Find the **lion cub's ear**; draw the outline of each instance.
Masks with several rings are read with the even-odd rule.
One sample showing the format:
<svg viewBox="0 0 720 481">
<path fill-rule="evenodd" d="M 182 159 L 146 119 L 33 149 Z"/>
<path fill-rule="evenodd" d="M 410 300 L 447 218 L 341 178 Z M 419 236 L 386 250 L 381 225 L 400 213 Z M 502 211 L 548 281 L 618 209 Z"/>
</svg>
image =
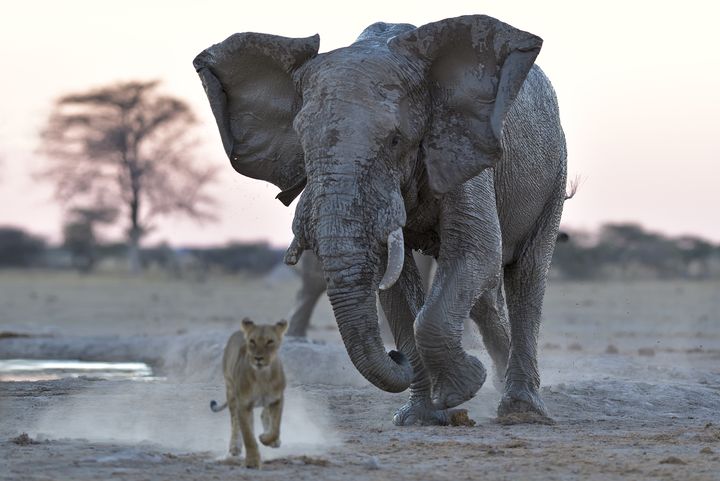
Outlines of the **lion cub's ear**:
<svg viewBox="0 0 720 481">
<path fill-rule="evenodd" d="M 275 325 L 276 332 L 281 335 L 283 335 L 287 329 L 288 325 L 288 321 L 284 319 L 278 321 Z"/>
<path fill-rule="evenodd" d="M 253 321 L 250 318 L 246 317 L 241 322 L 241 327 L 244 333 L 247 335 L 254 329 L 255 325 Z"/>
</svg>

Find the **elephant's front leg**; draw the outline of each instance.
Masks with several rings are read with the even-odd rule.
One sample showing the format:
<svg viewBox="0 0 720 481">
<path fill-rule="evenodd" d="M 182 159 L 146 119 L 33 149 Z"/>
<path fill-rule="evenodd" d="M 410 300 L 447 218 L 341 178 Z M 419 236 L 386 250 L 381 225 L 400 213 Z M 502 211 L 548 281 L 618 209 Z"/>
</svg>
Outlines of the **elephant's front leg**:
<svg viewBox="0 0 720 481">
<path fill-rule="evenodd" d="M 451 412 L 447 410 L 439 410 L 432 405 L 430 394 L 430 382 L 415 345 L 413 323 L 423 303 L 424 295 L 421 278 L 414 260 L 408 249 L 406 253 L 404 268 L 399 280 L 388 291 L 379 291 L 380 302 L 388 320 L 397 347 L 411 362 L 414 372 L 414 379 L 410 386 L 410 396 L 408 401 L 397 410 L 393 418 L 394 424 L 399 426 L 416 425 L 446 425 L 450 423 Z"/>
<path fill-rule="evenodd" d="M 417 348 L 430 379 L 432 392 L 431 399 L 436 408 L 445 409 L 457 406 L 473 397 L 486 380 L 486 369 L 478 359 L 466 353 L 462 347 L 461 341 L 464 324 L 473 306 L 483 293 L 495 289 L 500 281 L 502 257 L 500 228 L 496 210 L 491 173 L 485 172 L 473 180 L 463 185 L 456 191 L 446 194 L 443 207 L 441 227 L 441 246 L 437 270 L 427 299 L 415 322 L 415 337 Z"/>
</svg>

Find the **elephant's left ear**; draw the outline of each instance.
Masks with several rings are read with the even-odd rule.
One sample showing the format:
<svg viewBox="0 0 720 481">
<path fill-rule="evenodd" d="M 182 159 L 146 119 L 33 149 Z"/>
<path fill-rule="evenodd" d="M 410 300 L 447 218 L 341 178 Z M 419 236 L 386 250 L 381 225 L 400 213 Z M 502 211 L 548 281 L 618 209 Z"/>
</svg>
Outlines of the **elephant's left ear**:
<svg viewBox="0 0 720 481">
<path fill-rule="evenodd" d="M 287 206 L 303 190 L 306 181 L 303 152 L 298 138 L 293 129 L 293 120 L 302 103 L 301 97 L 293 75 L 306 62 L 318 53 L 319 37 L 292 38 L 249 32 L 236 34 L 200 53 L 193 62 L 204 87 L 218 126 L 223 145 L 233 167 L 239 174 L 273 183 L 283 191 L 277 197 Z"/>
<path fill-rule="evenodd" d="M 500 141 L 506 117 L 541 48 L 542 39 L 485 15 L 474 15 L 448 19 L 428 24 L 390 39 L 388 45 L 395 53 L 420 59 L 425 65 L 434 105 L 430 126 L 423 143 L 430 185 L 437 193 L 443 193 L 479 174 L 483 169 L 494 166 L 502 154 Z"/>
</svg>

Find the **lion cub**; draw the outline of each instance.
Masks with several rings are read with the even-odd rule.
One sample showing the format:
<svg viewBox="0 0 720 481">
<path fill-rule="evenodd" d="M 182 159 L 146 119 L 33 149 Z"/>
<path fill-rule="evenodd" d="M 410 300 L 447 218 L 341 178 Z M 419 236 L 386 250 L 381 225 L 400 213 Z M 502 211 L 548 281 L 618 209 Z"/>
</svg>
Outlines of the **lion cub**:
<svg viewBox="0 0 720 481">
<path fill-rule="evenodd" d="M 264 431 L 259 437 L 260 442 L 271 447 L 280 447 L 280 427 L 283 404 L 283 395 L 286 383 L 282 364 L 277 354 L 284 334 L 287 328 L 287 321 L 282 320 L 273 325 L 257 325 L 248 318 L 242 320 L 241 330 L 234 333 L 229 339 L 224 351 L 223 364 L 227 400 L 224 405 L 218 407 L 216 401 L 211 401 L 210 406 L 215 413 L 229 406 L 231 418 L 231 437 L 229 449 L 231 456 L 238 456 L 242 450 L 238 438 L 238 431 L 242 432 L 242 439 L 246 449 L 245 465 L 249 468 L 260 468 L 260 455 L 254 435 L 253 407 L 263 407 L 261 417 Z"/>
</svg>

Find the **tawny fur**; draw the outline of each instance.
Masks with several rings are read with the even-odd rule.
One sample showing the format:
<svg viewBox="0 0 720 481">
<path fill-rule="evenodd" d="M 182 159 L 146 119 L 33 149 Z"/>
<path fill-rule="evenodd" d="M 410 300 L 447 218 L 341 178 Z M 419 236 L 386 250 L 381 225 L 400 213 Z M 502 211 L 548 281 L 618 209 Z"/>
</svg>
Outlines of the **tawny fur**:
<svg viewBox="0 0 720 481">
<path fill-rule="evenodd" d="M 260 455 L 254 433 L 253 408 L 263 407 L 261 417 L 264 430 L 257 438 L 265 445 L 276 448 L 280 446 L 280 428 L 286 382 L 281 361 L 277 355 L 288 323 L 284 320 L 272 325 L 257 325 L 246 317 L 242 322 L 242 328 L 230 336 L 224 351 L 223 360 L 223 369 L 226 387 L 227 402 L 218 408 L 216 401 L 211 402 L 210 407 L 215 413 L 229 406 L 231 418 L 231 437 L 229 449 L 231 456 L 238 456 L 242 450 L 238 435 L 240 433 L 246 450 L 245 465 L 249 468 L 260 468 Z"/>
</svg>

